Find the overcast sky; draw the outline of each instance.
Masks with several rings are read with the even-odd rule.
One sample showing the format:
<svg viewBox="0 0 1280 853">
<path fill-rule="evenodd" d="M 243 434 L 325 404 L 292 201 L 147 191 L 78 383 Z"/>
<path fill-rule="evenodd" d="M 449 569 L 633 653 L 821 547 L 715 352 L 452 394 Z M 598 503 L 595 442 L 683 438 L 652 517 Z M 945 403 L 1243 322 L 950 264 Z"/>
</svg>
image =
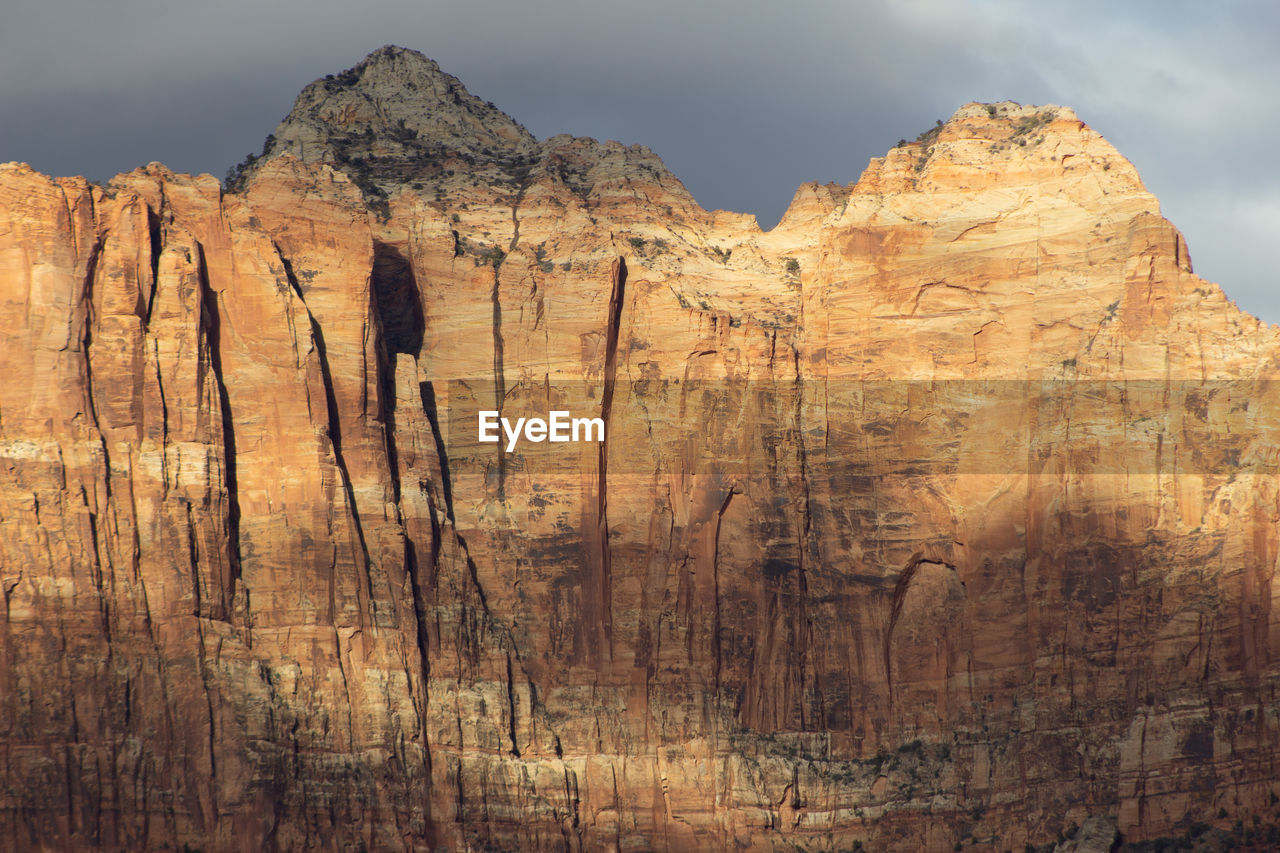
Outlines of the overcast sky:
<svg viewBox="0 0 1280 853">
<path fill-rule="evenodd" d="M 972 100 L 1068 104 L 1132 160 L 1172 221 L 1186 234 L 1197 273 L 1220 283 L 1243 308 L 1280 323 L 1280 4 L 1272 0 L 1057 2 L 1022 0 L 779 0 L 771 3 L 710 0 L 458 0 L 450 3 L 395 0 L 222 0 L 216 3 L 175 0 L 7 0 L 0 21 L 0 160 L 22 160 L 47 173 L 103 179 L 156 159 L 179 171 L 223 173 L 262 141 L 288 111 L 297 92 L 312 79 L 352 66 L 373 49 L 389 42 L 425 52 L 482 99 L 491 100 L 542 138 L 564 131 L 653 147 L 705 207 L 754 212 L 766 228 L 776 222 L 800 182 L 856 180 L 868 160 Z"/>
</svg>

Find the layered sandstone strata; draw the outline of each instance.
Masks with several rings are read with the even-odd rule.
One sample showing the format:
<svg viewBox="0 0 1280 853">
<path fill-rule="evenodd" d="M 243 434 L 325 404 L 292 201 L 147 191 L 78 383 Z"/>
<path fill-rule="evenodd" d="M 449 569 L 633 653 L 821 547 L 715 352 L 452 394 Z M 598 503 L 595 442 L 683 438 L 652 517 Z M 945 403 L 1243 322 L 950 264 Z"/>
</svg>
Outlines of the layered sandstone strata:
<svg viewBox="0 0 1280 853">
<path fill-rule="evenodd" d="M 727 849 L 1015 849 L 1051 841 L 1071 823 L 1137 840 L 1276 815 L 1278 628 L 1270 622 L 1277 557 L 1278 338 L 1193 274 L 1185 245 L 1128 163 L 1068 109 L 976 104 L 871 164 L 854 186 L 803 186 L 779 226 L 763 233 L 749 216 L 702 210 L 649 150 L 567 137 L 539 141 L 418 54 L 387 47 L 350 72 L 312 84 L 233 191 L 153 164 L 101 186 L 0 166 L 0 589 L 0 835 L 19 849 Z M 515 453 L 474 440 L 477 410 L 523 416 L 563 408 L 606 422 L 604 444 L 524 445 Z"/>
</svg>

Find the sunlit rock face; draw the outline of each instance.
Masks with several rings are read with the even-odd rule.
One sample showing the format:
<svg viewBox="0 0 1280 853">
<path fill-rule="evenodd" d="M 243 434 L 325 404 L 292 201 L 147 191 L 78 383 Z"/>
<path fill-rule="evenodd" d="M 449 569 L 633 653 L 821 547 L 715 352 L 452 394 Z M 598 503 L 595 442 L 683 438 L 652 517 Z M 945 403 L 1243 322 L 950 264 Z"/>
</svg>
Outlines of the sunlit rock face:
<svg viewBox="0 0 1280 853">
<path fill-rule="evenodd" d="M 309 85 L 262 155 L 224 188 L 153 164 L 101 186 L 0 166 L 0 836 L 16 849 L 724 850 L 1025 848 L 1067 833 L 1138 840 L 1276 823 L 1280 628 L 1271 621 L 1280 506 L 1280 340 L 1192 273 L 1187 248 L 1127 161 L 1067 108 L 966 104 L 946 123 L 874 160 L 852 187 L 804 185 L 778 227 L 763 233 L 748 215 L 704 211 L 649 150 L 564 136 L 540 141 L 417 53 L 385 47 L 351 71 Z M 604 422 L 603 442 L 478 442 L 479 411 L 516 419 L 563 411 Z"/>
</svg>

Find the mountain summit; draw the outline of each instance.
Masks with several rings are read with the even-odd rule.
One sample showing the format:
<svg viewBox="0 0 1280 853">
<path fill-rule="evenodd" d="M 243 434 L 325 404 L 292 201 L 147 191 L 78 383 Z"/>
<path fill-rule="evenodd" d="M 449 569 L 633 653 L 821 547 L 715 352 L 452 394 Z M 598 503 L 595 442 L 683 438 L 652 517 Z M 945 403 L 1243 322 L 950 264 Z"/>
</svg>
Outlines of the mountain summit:
<svg viewBox="0 0 1280 853">
<path fill-rule="evenodd" d="M 316 80 L 303 89 L 290 112 L 267 139 L 262 154 L 252 155 L 228 174 L 228 187 L 240 190 L 266 160 L 287 155 L 305 163 L 326 163 L 348 174 L 375 208 L 384 209 L 387 197 L 406 186 L 434 192 L 438 197 L 455 196 L 462 187 L 486 186 L 517 194 L 536 172 L 549 168 L 585 198 L 599 180 L 639 171 L 653 176 L 680 199 L 680 208 L 694 204 L 681 183 L 648 148 L 559 135 L 543 142 L 492 103 L 477 98 L 455 77 L 442 71 L 436 62 L 417 51 L 387 45 L 372 53 L 351 69 Z"/>
<path fill-rule="evenodd" d="M 445 152 L 465 152 L 474 155 L 513 156 L 529 152 L 537 143 L 528 131 L 496 107 L 470 94 L 458 79 L 442 71 L 437 63 L 416 51 L 386 45 L 349 70 L 317 80 L 302 90 L 288 116 L 277 126 L 268 155 L 288 153 L 305 162 L 350 160 L 357 157 L 395 159 L 429 159 Z"/>
</svg>

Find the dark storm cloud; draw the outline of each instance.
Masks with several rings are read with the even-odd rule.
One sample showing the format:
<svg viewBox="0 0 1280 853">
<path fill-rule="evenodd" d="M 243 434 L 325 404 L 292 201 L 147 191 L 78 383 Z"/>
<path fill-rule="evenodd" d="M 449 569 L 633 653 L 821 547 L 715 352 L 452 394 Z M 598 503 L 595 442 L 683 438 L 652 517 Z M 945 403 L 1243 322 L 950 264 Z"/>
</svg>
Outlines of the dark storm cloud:
<svg viewBox="0 0 1280 853">
<path fill-rule="evenodd" d="M 156 158 L 180 170 L 221 173 L 260 142 L 288 110 L 296 91 L 314 78 L 349 66 L 383 43 L 419 49 L 542 137 L 563 132 L 646 144 L 658 152 L 704 205 L 754 212 L 766 227 L 777 220 L 799 182 L 855 180 L 870 157 L 932 125 L 969 99 L 1070 104 L 1135 163 L 1170 217 L 1187 235 L 1198 271 L 1222 284 L 1244 307 L 1270 320 L 1280 320 L 1274 271 L 1280 258 L 1280 175 L 1272 151 L 1280 126 L 1274 92 L 1280 89 L 1280 5 L 1260 0 L 1212 4 L 1164 2 L 1046 4 L 1017 0 L 743 3 L 660 0 L 648 3 L 485 0 L 466 2 L 227 2 L 220 3 L 126 2 L 44 2 L 6 11 L 0 42 L 0 159 L 20 159 L 50 173 L 104 178 Z"/>
</svg>

